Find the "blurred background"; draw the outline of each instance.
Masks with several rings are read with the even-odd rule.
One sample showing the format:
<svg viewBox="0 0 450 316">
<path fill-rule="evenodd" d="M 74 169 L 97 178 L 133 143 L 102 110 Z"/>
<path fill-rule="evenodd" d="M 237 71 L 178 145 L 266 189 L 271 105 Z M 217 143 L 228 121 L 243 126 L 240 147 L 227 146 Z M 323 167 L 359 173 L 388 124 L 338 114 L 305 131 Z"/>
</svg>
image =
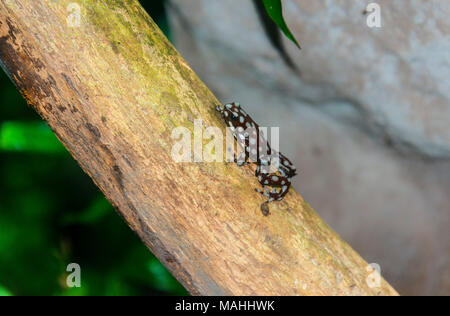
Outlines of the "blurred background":
<svg viewBox="0 0 450 316">
<path fill-rule="evenodd" d="M 286 22 L 302 47 L 301 51 L 280 33 L 261 8 L 259 0 L 232 1 L 214 0 L 140 1 L 188 62 L 222 102 L 239 101 L 258 123 L 264 126 L 280 126 L 281 149 L 301 170 L 294 183 L 296 189 L 332 227 L 369 262 L 380 264 L 383 276 L 403 295 L 450 295 L 450 39 L 450 3 L 445 0 L 380 0 L 382 28 L 369 28 L 366 23 L 368 1 L 283 0 Z M 181 295 L 188 294 L 139 241 L 56 139 L 50 130 L 25 103 L 7 77 L 1 72 L 0 146 L 0 295 L 46 294 L 57 295 Z M 82 265 L 82 287 L 70 289 L 65 287 L 66 267 L 71 261 Z"/>
</svg>

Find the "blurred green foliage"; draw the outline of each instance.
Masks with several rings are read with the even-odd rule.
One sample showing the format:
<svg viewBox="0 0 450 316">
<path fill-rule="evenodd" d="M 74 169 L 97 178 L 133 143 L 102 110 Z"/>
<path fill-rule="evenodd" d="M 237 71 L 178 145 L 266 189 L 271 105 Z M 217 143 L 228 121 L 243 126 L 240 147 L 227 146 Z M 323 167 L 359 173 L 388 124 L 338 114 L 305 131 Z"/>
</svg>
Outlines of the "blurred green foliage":
<svg viewBox="0 0 450 316">
<path fill-rule="evenodd" d="M 188 294 L 150 252 L 117 214 L 87 176 L 59 142 L 50 129 L 25 102 L 7 76 L 1 70 L 0 77 L 0 282 L 0 296 L 11 295 L 184 295 Z M 150 0 L 141 2 L 166 34 L 170 36 L 163 1 Z M 73 262 L 81 266 L 81 288 L 70 288 L 66 287 L 67 265 Z"/>
<path fill-rule="evenodd" d="M 36 121 L 27 122 L 19 121 L 3 121 L 0 126 L 0 150 L 5 151 L 31 152 L 42 153 L 64 153 L 65 150 L 53 133 L 44 122 Z"/>
</svg>

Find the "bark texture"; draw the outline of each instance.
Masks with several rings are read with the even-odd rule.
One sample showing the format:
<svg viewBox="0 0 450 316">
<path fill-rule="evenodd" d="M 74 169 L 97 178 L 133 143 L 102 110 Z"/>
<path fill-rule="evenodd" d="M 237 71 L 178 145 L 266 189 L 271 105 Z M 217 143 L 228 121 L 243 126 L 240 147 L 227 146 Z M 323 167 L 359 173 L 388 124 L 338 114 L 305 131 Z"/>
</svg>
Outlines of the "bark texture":
<svg viewBox="0 0 450 316">
<path fill-rule="evenodd" d="M 218 101 L 167 40 L 136 0 L 96 1 L 78 1 L 81 19 L 78 26 L 68 1 L 1 0 L 0 5 L 0 57 L 3 67 L 32 107 L 46 120 L 61 141 L 127 222 L 149 248 L 193 295 L 397 295 L 390 285 L 382 279 L 380 287 L 369 287 L 367 264 L 356 252 L 329 228 L 297 193 L 292 190 L 284 201 L 270 205 L 270 215 L 266 217 L 261 214 L 260 206 L 264 199 L 252 189 L 259 186 L 250 168 L 223 163 L 175 163 L 171 157 L 173 141 L 170 134 L 175 127 L 183 126 L 193 131 L 193 119 L 201 118 L 206 126 L 226 128 L 215 110 Z"/>
</svg>

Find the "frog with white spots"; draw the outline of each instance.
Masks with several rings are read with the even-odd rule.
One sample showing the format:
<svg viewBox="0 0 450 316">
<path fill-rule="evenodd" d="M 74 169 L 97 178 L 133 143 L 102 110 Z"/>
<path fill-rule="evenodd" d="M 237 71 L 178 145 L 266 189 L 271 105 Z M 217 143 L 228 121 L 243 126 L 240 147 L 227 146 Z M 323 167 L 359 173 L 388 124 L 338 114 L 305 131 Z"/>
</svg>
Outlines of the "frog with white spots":
<svg viewBox="0 0 450 316">
<path fill-rule="evenodd" d="M 260 131 L 259 127 L 241 107 L 239 103 L 230 103 L 223 107 L 219 106 L 216 108 L 220 113 L 231 130 L 238 143 L 243 149 L 239 156 L 234 159 L 237 164 L 241 166 L 249 162 L 257 164 L 255 175 L 258 179 L 259 183 L 263 186 L 263 190 L 259 189 L 254 190 L 269 198 L 267 202 L 277 201 L 281 201 L 288 192 L 291 185 L 291 178 L 296 175 L 296 168 L 287 157 L 271 148 L 262 131 Z"/>
</svg>

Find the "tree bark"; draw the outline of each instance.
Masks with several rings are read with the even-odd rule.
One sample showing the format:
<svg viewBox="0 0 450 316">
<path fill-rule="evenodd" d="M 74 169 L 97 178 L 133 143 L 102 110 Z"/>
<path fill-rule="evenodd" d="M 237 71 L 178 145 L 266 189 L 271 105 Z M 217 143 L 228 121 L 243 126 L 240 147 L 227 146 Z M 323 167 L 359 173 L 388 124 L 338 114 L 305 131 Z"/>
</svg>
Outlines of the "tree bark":
<svg viewBox="0 0 450 316">
<path fill-rule="evenodd" d="M 260 205 L 266 200 L 253 190 L 259 186 L 250 167 L 238 167 L 231 163 L 176 163 L 170 158 L 174 142 L 170 134 L 175 127 L 184 126 L 193 132 L 193 120 L 202 118 L 205 126 L 217 126 L 224 130 L 225 126 L 215 109 L 218 101 L 168 41 L 136 0 L 95 1 L 89 0 L 62 0 L 56 1 L 0 0 L 0 57 L 2 65 L 28 102 L 46 121 L 64 145 L 130 226 L 148 247 L 186 288 L 194 295 L 398 295 L 384 279 L 378 287 L 369 286 L 367 263 L 324 223 L 306 202 L 293 189 L 282 202 L 269 204 L 270 216 L 262 216 Z M 78 26 L 75 7 L 70 3 L 79 3 L 80 19 Z"/>
</svg>

